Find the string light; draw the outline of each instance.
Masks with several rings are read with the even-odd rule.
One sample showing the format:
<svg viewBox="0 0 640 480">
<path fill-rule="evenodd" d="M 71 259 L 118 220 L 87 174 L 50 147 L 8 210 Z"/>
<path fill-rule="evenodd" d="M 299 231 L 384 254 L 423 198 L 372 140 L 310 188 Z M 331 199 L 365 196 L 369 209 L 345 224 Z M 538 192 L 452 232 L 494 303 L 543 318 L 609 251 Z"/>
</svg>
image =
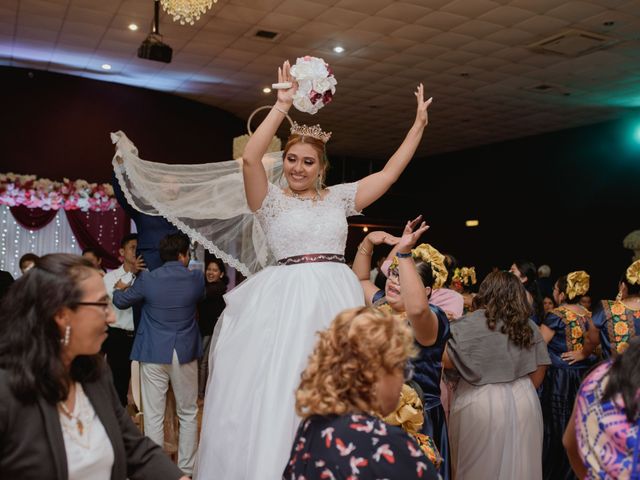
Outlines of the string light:
<svg viewBox="0 0 640 480">
<path fill-rule="evenodd" d="M 20 225 L 11 214 L 10 207 L 3 205 L 0 208 L 0 269 L 11 273 L 15 279 L 20 277 L 19 260 L 22 255 L 30 252 L 39 255 L 50 253 L 72 253 L 80 255 L 81 251 L 63 210 L 57 212 L 54 220 L 39 230 L 28 229 Z"/>
</svg>

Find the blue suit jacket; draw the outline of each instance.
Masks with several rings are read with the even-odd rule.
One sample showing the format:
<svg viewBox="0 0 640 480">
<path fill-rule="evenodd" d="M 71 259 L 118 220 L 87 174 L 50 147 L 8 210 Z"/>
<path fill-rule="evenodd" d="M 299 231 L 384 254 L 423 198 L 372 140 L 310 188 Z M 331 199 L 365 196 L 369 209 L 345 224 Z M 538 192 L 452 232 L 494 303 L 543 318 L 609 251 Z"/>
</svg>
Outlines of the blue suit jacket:
<svg viewBox="0 0 640 480">
<path fill-rule="evenodd" d="M 112 185 L 114 190 L 114 194 L 119 204 L 131 218 L 135 222 L 138 236 L 138 254 L 142 255 L 149 270 L 154 270 L 162 265 L 158 250 L 159 242 L 168 234 L 178 233 L 178 229 L 162 216 L 156 216 L 145 214 L 135 209 L 128 203 L 114 172 L 112 179 Z"/>
<path fill-rule="evenodd" d="M 163 364 L 171 364 L 174 348 L 182 365 L 202 356 L 202 346 L 200 333 L 196 320 L 197 303 L 204 297 L 205 283 L 202 271 L 191 271 L 178 261 L 169 261 L 156 270 L 140 274 L 132 286 L 125 291 L 115 290 L 113 296 L 113 303 L 119 308 L 123 309 L 142 302 L 142 311 L 140 323 L 137 330 L 130 358 L 141 362 Z"/>
</svg>

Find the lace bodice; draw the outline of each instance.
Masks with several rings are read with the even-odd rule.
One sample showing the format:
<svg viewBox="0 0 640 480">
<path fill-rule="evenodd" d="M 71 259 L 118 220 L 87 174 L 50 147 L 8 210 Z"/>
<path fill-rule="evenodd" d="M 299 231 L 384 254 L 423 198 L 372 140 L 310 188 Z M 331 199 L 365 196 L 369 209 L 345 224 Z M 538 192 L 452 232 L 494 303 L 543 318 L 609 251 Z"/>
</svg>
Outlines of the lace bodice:
<svg viewBox="0 0 640 480">
<path fill-rule="evenodd" d="M 260 209 L 256 211 L 256 217 L 265 233 L 269 247 L 277 260 L 298 255 L 322 253 L 344 254 L 348 230 L 346 217 L 359 214 L 355 208 L 355 198 L 357 190 L 357 183 L 340 184 L 331 187 L 323 200 L 315 201 L 298 199 L 286 195 L 280 187 L 269 182 L 268 192 Z"/>
</svg>

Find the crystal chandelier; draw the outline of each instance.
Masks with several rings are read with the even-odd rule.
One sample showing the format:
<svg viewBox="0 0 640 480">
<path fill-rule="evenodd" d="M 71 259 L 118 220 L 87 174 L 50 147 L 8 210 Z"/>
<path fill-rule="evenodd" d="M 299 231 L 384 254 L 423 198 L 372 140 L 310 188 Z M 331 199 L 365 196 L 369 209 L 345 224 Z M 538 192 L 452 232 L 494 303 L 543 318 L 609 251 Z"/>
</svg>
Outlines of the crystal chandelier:
<svg viewBox="0 0 640 480">
<path fill-rule="evenodd" d="M 192 26 L 198 20 L 200 19 L 201 15 L 211 8 L 213 3 L 217 3 L 218 0 L 160 0 L 161 5 L 166 12 L 173 17 L 173 21 L 179 21 L 181 25 L 188 23 Z"/>
</svg>

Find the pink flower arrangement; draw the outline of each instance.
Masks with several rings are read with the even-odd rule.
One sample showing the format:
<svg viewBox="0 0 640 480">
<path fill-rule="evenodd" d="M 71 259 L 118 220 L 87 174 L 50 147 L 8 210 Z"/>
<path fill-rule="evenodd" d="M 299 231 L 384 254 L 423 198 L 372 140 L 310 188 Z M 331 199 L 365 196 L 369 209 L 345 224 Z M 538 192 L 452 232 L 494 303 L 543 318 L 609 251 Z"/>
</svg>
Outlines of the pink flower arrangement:
<svg viewBox="0 0 640 480">
<path fill-rule="evenodd" d="M 48 179 L 38 179 L 33 175 L 20 175 L 12 173 L 0 174 L 0 205 L 15 206 L 23 205 L 32 208 L 40 208 L 44 210 L 57 210 L 106 211 L 115 209 L 117 204 L 111 185 L 90 183 L 84 180 L 77 180 L 73 182 L 65 177 L 62 182 L 53 181 Z"/>
</svg>

